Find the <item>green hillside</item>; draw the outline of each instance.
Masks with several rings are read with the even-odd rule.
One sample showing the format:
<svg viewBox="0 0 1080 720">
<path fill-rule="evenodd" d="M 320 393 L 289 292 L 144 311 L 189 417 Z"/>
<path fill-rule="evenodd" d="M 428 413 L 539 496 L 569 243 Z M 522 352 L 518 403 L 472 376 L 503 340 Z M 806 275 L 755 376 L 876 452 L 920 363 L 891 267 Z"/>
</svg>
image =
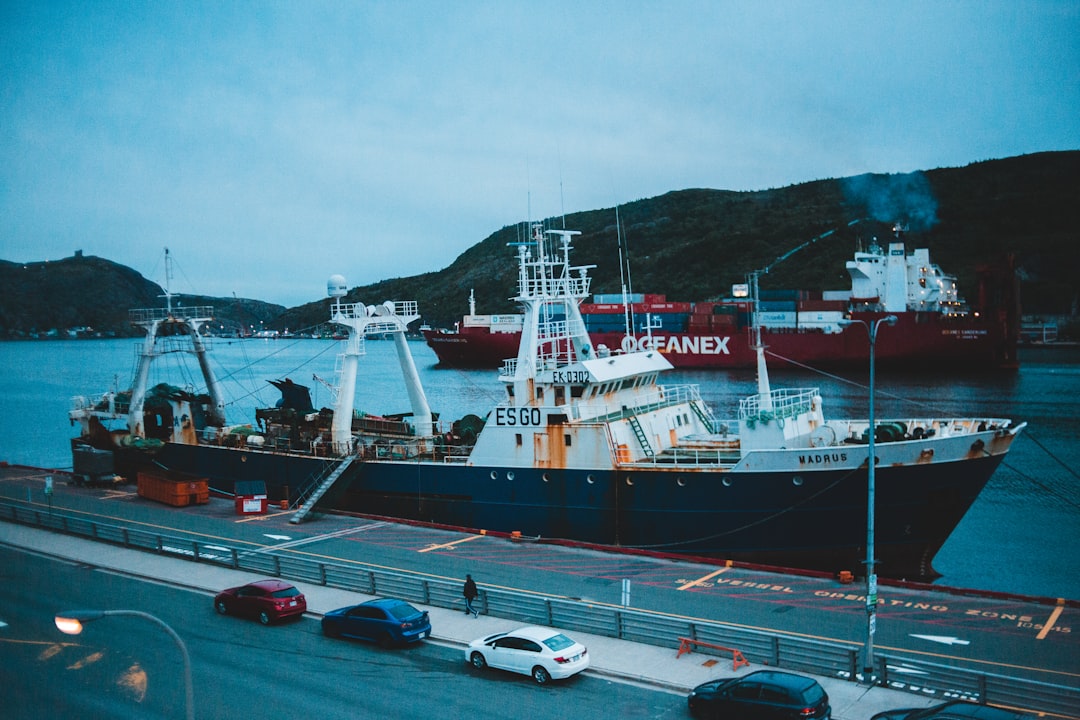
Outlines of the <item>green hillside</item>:
<svg viewBox="0 0 1080 720">
<path fill-rule="evenodd" d="M 634 292 L 663 293 L 673 300 L 704 300 L 728 294 L 733 283 L 744 282 L 748 271 L 765 268 L 780 256 L 824 232 L 837 229 L 834 235 L 812 244 L 775 268 L 761 282 L 763 288 L 840 289 L 851 287 L 844 265 L 860 242 L 864 244 L 874 236 L 886 242 L 896 220 L 908 224 L 907 248 L 929 247 L 933 261 L 959 278 L 962 294 L 974 302 L 976 267 L 1013 255 L 1021 274 L 1024 312 L 1074 314 L 1080 287 L 1076 271 L 1080 264 L 1080 151 L 1044 153 L 905 175 L 869 175 L 813 182 L 754 193 L 689 188 L 618 207 Z M 466 311 L 470 288 L 475 291 L 479 313 L 512 312 L 516 267 L 509 243 L 519 239 L 523 229 L 514 225 L 500 229 L 462 254 L 447 269 L 418 276 L 392 279 L 350 290 L 348 300 L 372 303 L 390 299 L 417 299 L 426 323 L 436 326 L 449 325 Z M 567 215 L 565 227 L 583 232 L 574 242 L 576 263 L 597 265 L 592 272 L 594 293 L 620 292 L 615 207 Z M 282 327 L 314 326 L 326 319 L 328 300 L 289 309 L 279 320 Z M 547 219 L 548 225 L 562 226 L 562 220 Z M 849 221 L 866 218 L 850 228 Z"/>
<path fill-rule="evenodd" d="M 1021 277 L 1023 312 L 1075 316 L 1080 289 L 1080 151 L 1049 152 L 910 174 L 877 174 L 810 182 L 783 188 L 749 192 L 702 189 L 681 190 L 621 205 L 617 211 L 634 292 L 665 294 L 671 300 L 696 301 L 723 296 L 750 271 L 765 268 L 787 252 L 831 229 L 836 231 L 775 266 L 761 281 L 762 288 L 843 289 L 851 286 L 843 266 L 860 243 L 865 244 L 874 236 L 886 242 L 896 221 L 908 224 L 907 248 L 928 247 L 933 261 L 959 278 L 961 293 L 974 303 L 976 267 L 1013 255 Z M 59 261 L 21 264 L 0 261 L 0 338 L 84 326 L 107 333 L 128 334 L 127 308 L 160 306 L 161 288 L 129 268 L 104 259 L 79 255 Z M 517 263 L 507 243 L 521 239 L 522 225 L 501 228 L 472 247 L 444 269 L 417 276 L 389 279 L 349 291 L 348 301 L 417 300 L 425 322 L 435 326 L 450 325 L 466 311 L 469 292 L 474 289 L 479 313 L 512 312 Z M 567 215 L 564 227 L 582 232 L 575 242 L 575 264 L 593 264 L 593 292 L 620 292 L 619 247 L 615 207 Z M 240 327 L 313 328 L 327 322 L 329 299 L 289 309 L 253 300 L 184 297 L 185 304 L 213 304 L 226 331 Z M 563 226 L 562 218 L 545 220 L 548 226 Z"/>
</svg>

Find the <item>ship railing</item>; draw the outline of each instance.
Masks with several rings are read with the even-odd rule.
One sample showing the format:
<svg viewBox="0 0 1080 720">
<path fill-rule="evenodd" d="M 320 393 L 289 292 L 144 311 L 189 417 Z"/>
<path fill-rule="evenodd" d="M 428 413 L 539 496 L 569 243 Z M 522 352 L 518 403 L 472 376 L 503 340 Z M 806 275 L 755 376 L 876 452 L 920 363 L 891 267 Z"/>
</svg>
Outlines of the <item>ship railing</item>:
<svg viewBox="0 0 1080 720">
<path fill-rule="evenodd" d="M 361 319 L 369 317 L 368 306 L 363 303 L 343 303 L 331 306 L 332 316 L 350 320 Z M 418 301 L 394 301 L 389 303 L 392 307 L 392 314 L 398 316 L 413 316 L 418 314 Z M 387 330 L 387 332 L 396 329 L 396 324 Z"/>
<path fill-rule="evenodd" d="M 214 308 L 210 306 L 179 306 L 171 309 L 163 308 L 133 309 L 129 310 L 129 321 L 136 324 L 174 320 L 184 321 L 193 320 L 208 320 L 214 317 Z"/>
<path fill-rule="evenodd" d="M 657 392 L 640 396 L 633 406 L 626 405 L 618 407 L 606 405 L 600 407 L 584 405 L 571 406 L 571 417 L 576 420 L 586 420 L 596 422 L 610 422 L 644 414 L 667 407 L 700 401 L 700 391 L 697 385 L 673 385 L 671 386 L 660 386 Z M 592 407 L 598 410 L 595 414 L 588 412 Z"/>
<path fill-rule="evenodd" d="M 537 298 L 576 297 L 583 297 L 588 295 L 591 282 L 591 278 L 587 276 L 561 276 L 557 277 L 535 276 L 522 279 L 519 283 L 519 293 L 522 297 Z"/>
<path fill-rule="evenodd" d="M 877 431 L 875 437 L 877 442 L 891 442 L 905 440 L 917 440 L 934 437 L 943 438 L 970 435 L 991 431 L 1001 434 L 1007 433 L 1012 426 L 1012 420 L 1001 418 L 969 418 L 908 418 L 904 419 L 886 418 L 874 420 Z M 838 438 L 843 442 L 856 444 L 868 442 L 869 420 L 861 420 L 837 420 L 827 421 L 825 425 L 834 429 Z"/>
<path fill-rule="evenodd" d="M 815 388 L 809 389 L 802 388 L 798 389 L 779 389 L 771 391 L 769 395 L 771 409 L 765 409 L 759 395 L 752 395 L 741 400 L 739 408 L 739 419 L 743 421 L 748 420 L 755 420 L 768 415 L 769 419 L 794 417 L 812 411 L 814 404 L 814 400 L 819 394 L 819 390 Z"/>
<path fill-rule="evenodd" d="M 515 377 L 517 370 L 517 358 L 512 358 L 510 359 L 504 359 L 500 375 L 500 377 Z"/>
<path fill-rule="evenodd" d="M 629 464 L 636 466 L 644 465 L 661 466 L 674 466 L 696 468 L 730 469 L 740 461 L 742 456 L 738 449 L 686 448 L 674 447 L 650 457 L 644 457 Z"/>
<path fill-rule="evenodd" d="M 130 400 L 117 400 L 115 395 L 110 393 L 93 400 L 90 396 L 72 396 L 70 411 L 77 415 L 92 415 L 104 417 L 127 416 L 130 411 Z"/>
<path fill-rule="evenodd" d="M 190 340 L 185 336 L 158 336 L 152 346 L 152 353 L 155 357 L 173 353 L 192 353 L 196 352 Z M 136 364 L 139 358 L 146 353 L 149 343 L 143 342 L 134 344 L 133 348 Z M 208 336 L 200 336 L 199 341 L 203 350 L 209 351 L 213 350 L 213 339 Z"/>
</svg>

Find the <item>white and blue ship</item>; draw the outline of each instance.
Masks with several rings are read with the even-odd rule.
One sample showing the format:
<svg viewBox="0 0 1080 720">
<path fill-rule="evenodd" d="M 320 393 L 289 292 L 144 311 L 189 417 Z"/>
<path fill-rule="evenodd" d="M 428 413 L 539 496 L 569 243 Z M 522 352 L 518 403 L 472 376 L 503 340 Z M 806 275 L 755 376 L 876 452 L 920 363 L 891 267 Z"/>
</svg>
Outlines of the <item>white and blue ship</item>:
<svg viewBox="0 0 1080 720">
<path fill-rule="evenodd" d="M 671 363 L 658 351 L 624 352 L 593 346 L 578 307 L 590 292 L 589 268 L 570 264 L 572 231 L 535 228 L 528 242 L 516 243 L 518 274 L 516 300 L 524 313 L 520 347 L 498 372 L 506 396 L 484 415 L 467 415 L 444 427 L 428 406 L 404 333 L 418 317 L 416 302 L 389 302 L 376 306 L 345 303 L 344 279 L 330 278 L 331 320 L 346 331 L 332 408 L 314 409 L 304 385 L 275 380 L 284 397 L 278 407 L 258 411 L 255 424 L 238 433 L 227 424 L 199 332 L 213 314 L 207 307 L 132 311 L 146 333 L 132 390 L 77 402 L 70 416 L 83 430 L 73 446 L 114 452 L 117 471 L 132 476 L 143 465 L 207 478 L 216 493 L 231 494 L 237 481 L 265 481 L 271 501 L 295 508 L 294 522 L 303 521 L 313 511 L 341 511 L 536 538 L 656 552 L 699 555 L 792 568 L 857 572 L 866 553 L 869 421 L 826 419 L 818 389 L 771 389 L 763 358 L 758 364 L 758 393 L 741 401 L 736 417 L 721 420 L 702 400 L 696 386 L 660 384 Z M 1003 459 L 1023 426 L 1002 417 L 924 417 L 876 421 L 876 554 L 879 574 L 924 581 L 936 576 L 931 561 Z M 399 415 L 367 415 L 354 408 L 355 385 L 367 337 L 393 337 L 408 393 L 409 411 Z M 146 386 L 149 364 L 162 353 L 161 343 L 188 341 L 202 366 L 207 391 L 199 395 Z"/>
</svg>

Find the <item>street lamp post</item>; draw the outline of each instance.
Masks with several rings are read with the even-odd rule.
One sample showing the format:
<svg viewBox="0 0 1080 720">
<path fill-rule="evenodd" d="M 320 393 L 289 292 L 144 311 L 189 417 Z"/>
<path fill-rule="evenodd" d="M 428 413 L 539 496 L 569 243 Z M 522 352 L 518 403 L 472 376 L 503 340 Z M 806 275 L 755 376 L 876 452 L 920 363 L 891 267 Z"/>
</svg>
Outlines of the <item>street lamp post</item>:
<svg viewBox="0 0 1080 720">
<path fill-rule="evenodd" d="M 842 321 L 843 325 L 861 325 L 866 328 L 869 340 L 868 463 L 866 563 L 866 591 L 867 627 L 864 654 L 863 675 L 867 682 L 872 682 L 874 666 L 874 637 L 876 629 L 877 579 L 875 572 L 875 468 L 876 464 L 875 445 L 875 415 L 874 411 L 875 377 L 875 346 L 878 329 L 883 322 L 891 326 L 897 322 L 896 315 L 889 315 L 871 322 L 860 320 L 850 320 Z"/>
<path fill-rule="evenodd" d="M 170 626 L 160 619 L 146 612 L 131 610 L 78 610 L 59 613 L 55 616 L 55 623 L 58 629 L 67 634 L 76 635 L 82 633 L 83 624 L 109 616 L 130 616 L 142 618 L 156 624 L 166 631 L 180 649 L 183 661 L 184 672 L 186 720 L 194 720 L 193 701 L 193 690 L 190 657 L 186 646 L 180 637 Z"/>
</svg>

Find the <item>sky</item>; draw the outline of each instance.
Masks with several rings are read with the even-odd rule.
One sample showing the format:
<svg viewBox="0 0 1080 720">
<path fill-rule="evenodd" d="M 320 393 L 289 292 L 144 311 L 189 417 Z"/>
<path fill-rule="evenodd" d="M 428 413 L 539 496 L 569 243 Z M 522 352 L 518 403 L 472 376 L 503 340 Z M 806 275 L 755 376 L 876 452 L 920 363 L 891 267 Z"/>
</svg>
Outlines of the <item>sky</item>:
<svg viewBox="0 0 1080 720">
<path fill-rule="evenodd" d="M 0 0 L 0 260 L 32 262 L 70 257 L 78 250 L 124 264 L 164 286 L 164 247 L 174 260 L 172 292 L 255 298 L 290 306 L 323 299 L 330 274 L 344 274 L 349 287 L 443 269 L 469 248 L 506 225 L 621 204 L 686 188 L 757 190 L 865 173 L 906 173 L 1043 151 L 1080 149 L 1080 0 L 734 1 L 458 1 L 248 2 L 42 1 Z"/>
</svg>

